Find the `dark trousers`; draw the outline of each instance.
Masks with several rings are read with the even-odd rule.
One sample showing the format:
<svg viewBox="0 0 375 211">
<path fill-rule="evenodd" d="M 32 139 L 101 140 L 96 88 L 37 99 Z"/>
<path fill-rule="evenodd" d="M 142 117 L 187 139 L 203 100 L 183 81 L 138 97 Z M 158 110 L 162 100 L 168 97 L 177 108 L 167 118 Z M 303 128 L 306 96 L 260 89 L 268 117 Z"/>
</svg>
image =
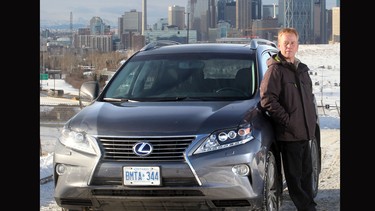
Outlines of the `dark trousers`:
<svg viewBox="0 0 375 211">
<path fill-rule="evenodd" d="M 289 193 L 292 200 L 298 211 L 316 211 L 316 203 L 314 202 L 312 184 L 312 165 L 311 152 L 309 146 L 309 141 L 278 141 L 281 151 L 283 164 L 285 176 Z"/>
</svg>

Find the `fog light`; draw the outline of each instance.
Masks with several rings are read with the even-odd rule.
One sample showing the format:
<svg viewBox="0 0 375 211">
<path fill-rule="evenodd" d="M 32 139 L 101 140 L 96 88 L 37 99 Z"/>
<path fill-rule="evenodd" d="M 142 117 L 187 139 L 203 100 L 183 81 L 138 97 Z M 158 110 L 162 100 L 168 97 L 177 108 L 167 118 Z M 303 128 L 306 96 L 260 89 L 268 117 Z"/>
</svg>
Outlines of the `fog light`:
<svg viewBox="0 0 375 211">
<path fill-rule="evenodd" d="M 239 164 L 241 165 L 236 165 L 232 167 L 232 172 L 240 176 L 246 176 L 248 175 L 250 171 L 249 167 L 245 164 Z"/>
<path fill-rule="evenodd" d="M 60 175 L 64 174 L 66 170 L 66 166 L 62 164 L 58 164 L 56 167 L 56 171 L 58 175 Z"/>
</svg>

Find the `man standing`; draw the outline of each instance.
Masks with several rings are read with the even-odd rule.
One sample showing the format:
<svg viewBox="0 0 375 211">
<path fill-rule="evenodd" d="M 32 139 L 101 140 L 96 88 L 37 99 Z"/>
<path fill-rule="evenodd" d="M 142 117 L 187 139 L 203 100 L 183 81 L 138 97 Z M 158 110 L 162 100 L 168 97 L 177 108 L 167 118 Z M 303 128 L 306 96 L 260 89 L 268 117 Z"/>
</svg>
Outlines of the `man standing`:
<svg viewBox="0 0 375 211">
<path fill-rule="evenodd" d="M 317 117 L 314 102 L 314 95 L 312 89 L 312 82 L 308 73 L 309 67 L 294 56 L 298 50 L 298 45 L 299 33 L 293 28 L 283 28 L 278 33 L 278 44 L 279 52 L 273 56 L 267 61 L 268 69 L 265 74 L 260 88 L 261 104 L 262 108 L 266 110 L 274 122 L 277 141 L 281 152 L 285 175 L 290 197 L 299 211 L 316 211 L 316 205 L 314 198 L 312 182 L 312 162 L 309 141 L 315 137 L 315 130 Z"/>
</svg>

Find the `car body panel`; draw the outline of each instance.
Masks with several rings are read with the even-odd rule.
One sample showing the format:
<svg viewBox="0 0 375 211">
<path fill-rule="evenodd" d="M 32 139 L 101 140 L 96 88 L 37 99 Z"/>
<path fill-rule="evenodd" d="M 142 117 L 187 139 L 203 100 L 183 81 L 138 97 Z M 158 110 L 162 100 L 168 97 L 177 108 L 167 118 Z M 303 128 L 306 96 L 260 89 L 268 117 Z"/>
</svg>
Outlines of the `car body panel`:
<svg viewBox="0 0 375 211">
<path fill-rule="evenodd" d="M 69 124 L 75 127 L 86 127 L 89 133 L 93 133 L 99 135 L 136 135 L 140 133 L 144 135 L 187 135 L 201 133 L 209 133 L 218 128 L 218 123 L 223 127 L 232 127 L 238 125 L 245 115 L 248 109 L 256 106 L 257 101 L 251 100 L 246 101 L 232 101 L 198 102 L 136 102 L 132 103 L 126 102 L 120 104 L 96 102 L 90 107 L 85 107 Z M 168 123 L 164 124 L 157 124 L 162 120 Z M 156 108 L 158 112 L 155 112 Z"/>
</svg>

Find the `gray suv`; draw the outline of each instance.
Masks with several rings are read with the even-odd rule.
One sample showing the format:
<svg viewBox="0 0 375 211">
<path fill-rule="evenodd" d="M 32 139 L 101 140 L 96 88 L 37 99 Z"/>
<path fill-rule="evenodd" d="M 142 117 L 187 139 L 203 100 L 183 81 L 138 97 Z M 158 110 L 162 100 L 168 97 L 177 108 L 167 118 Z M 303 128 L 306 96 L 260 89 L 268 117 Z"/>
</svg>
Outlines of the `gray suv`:
<svg viewBox="0 0 375 211">
<path fill-rule="evenodd" d="M 66 122 L 54 152 L 54 163 L 55 201 L 65 210 L 239 210 L 279 210 L 282 203 L 282 196 L 285 186 L 280 154 L 276 145 L 272 122 L 258 107 L 259 98 L 259 85 L 267 68 L 266 61 L 270 56 L 278 52 L 276 45 L 268 40 L 254 39 L 248 44 L 222 44 L 216 43 L 194 44 L 182 44 L 165 41 L 150 43 L 130 57 L 116 72 L 103 89 L 95 81 L 84 83 L 80 89 L 81 111 Z M 313 153 L 314 177 L 312 186 L 317 194 L 320 169 L 320 127 L 317 121 L 316 139 L 310 141 Z"/>
</svg>

